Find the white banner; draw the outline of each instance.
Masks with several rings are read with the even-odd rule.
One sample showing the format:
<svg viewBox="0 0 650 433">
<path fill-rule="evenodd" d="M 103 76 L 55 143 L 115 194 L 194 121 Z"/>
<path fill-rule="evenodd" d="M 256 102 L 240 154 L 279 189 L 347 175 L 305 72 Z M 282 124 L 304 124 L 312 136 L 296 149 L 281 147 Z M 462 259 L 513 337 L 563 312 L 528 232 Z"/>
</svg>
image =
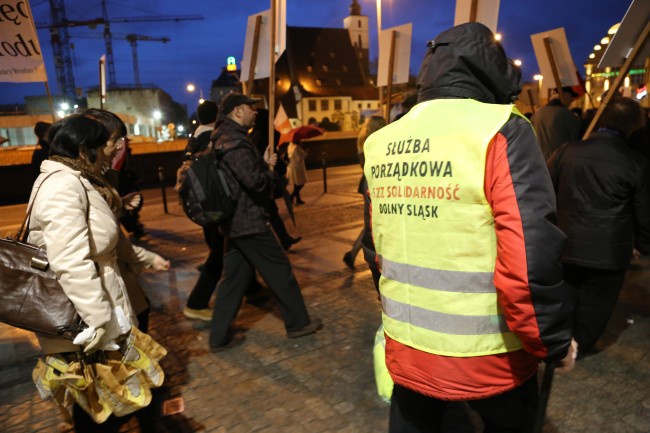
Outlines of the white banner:
<svg viewBox="0 0 650 433">
<path fill-rule="evenodd" d="M 43 82 L 47 81 L 46 71 L 31 12 L 28 2 L 24 0 L 1 0 L 0 5 L 0 58 L 0 82 Z"/>
<path fill-rule="evenodd" d="M 380 35 L 379 44 L 380 49 L 378 71 L 377 86 L 387 86 L 389 70 L 392 34 L 393 30 L 396 34 L 394 51 L 392 84 L 407 83 L 409 78 L 410 57 L 412 34 L 412 23 L 408 23 L 403 25 L 387 29 L 381 31 Z"/>
</svg>

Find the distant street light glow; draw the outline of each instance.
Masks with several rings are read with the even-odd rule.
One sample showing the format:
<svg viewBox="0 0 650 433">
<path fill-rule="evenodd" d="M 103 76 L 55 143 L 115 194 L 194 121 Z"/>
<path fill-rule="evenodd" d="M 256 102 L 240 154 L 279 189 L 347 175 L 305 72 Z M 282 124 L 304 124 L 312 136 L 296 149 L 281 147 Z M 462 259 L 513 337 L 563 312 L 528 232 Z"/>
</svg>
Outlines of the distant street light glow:
<svg viewBox="0 0 650 433">
<path fill-rule="evenodd" d="M 162 115 L 162 114 L 159 110 L 155 110 L 153 113 L 153 115 L 154 119 L 158 120 L 161 119 Z"/>
<path fill-rule="evenodd" d="M 595 58 L 595 54 L 593 53 L 592 52 L 589 56 L 590 59 L 594 59 Z"/>
<path fill-rule="evenodd" d="M 494 36 L 495 40 L 497 41 L 501 41 L 502 39 L 502 35 L 500 33 L 496 33 Z"/>
<path fill-rule="evenodd" d="M 601 45 L 595 45 L 594 48 L 595 51 L 598 51 L 602 49 Z"/>
<path fill-rule="evenodd" d="M 187 85 L 186 90 L 190 92 L 193 92 L 195 89 L 195 85 L 190 83 L 190 84 Z"/>
<path fill-rule="evenodd" d="M 535 74 L 533 78 L 535 79 L 533 80 L 539 81 L 543 79 L 543 76 L 540 74 Z"/>
<path fill-rule="evenodd" d="M 603 37 L 605 38 L 601 39 L 601 44 L 603 44 L 604 45 L 609 43 L 610 41 L 609 37 Z"/>
<path fill-rule="evenodd" d="M 522 61 L 518 59 L 515 59 L 514 62 L 515 65 L 519 67 L 522 65 Z"/>
<path fill-rule="evenodd" d="M 68 103 L 66 102 L 64 102 L 60 104 L 60 108 L 65 111 L 67 111 L 70 107 Z"/>
</svg>

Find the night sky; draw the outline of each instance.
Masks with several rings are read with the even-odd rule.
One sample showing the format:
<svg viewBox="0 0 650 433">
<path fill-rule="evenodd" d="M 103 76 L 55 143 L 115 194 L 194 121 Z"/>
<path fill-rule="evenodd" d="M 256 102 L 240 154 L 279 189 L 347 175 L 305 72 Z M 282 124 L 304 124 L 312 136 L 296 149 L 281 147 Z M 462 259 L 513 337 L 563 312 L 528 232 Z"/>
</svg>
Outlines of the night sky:
<svg viewBox="0 0 650 433">
<path fill-rule="evenodd" d="M 199 88 L 207 97 L 212 79 L 217 78 L 228 56 L 235 56 L 239 65 L 242 56 L 247 17 L 270 8 L 270 0 L 198 0 L 181 2 L 176 0 L 141 0 L 137 2 L 108 2 L 108 17 L 172 15 L 203 15 L 203 21 L 122 23 L 110 25 L 112 33 L 124 35 L 130 33 L 172 39 L 168 44 L 144 41 L 137 43 L 141 83 L 155 83 L 179 102 L 187 104 L 191 113 L 197 102 Z M 632 0 L 501 0 L 498 30 L 503 36 L 502 42 L 509 57 L 523 60 L 524 81 L 531 81 L 538 69 L 529 35 L 564 26 L 575 63 L 583 73 L 582 64 L 611 26 L 622 19 Z M 426 47 L 426 42 L 453 25 L 456 1 L 452 0 L 382 0 L 382 25 L 383 29 L 411 22 L 413 26 L 410 73 L 416 75 Z M 294 26 L 343 28 L 343 18 L 349 14 L 350 0 L 287 0 L 287 25 Z M 95 29 L 75 28 L 69 30 L 74 47 L 73 57 L 76 85 L 83 88 L 97 85 L 97 62 L 105 50 L 101 26 Z M 131 48 L 127 40 L 113 39 L 117 83 L 134 84 Z M 45 94 L 42 83 L 19 84 L 0 83 L 0 104 L 23 103 L 23 96 Z M 101 17 L 100 0 L 65 0 L 68 20 L 85 20 Z M 48 29 L 40 29 L 38 33 L 52 92 L 57 93 L 56 78 Z M 369 16 L 370 34 L 370 59 L 377 57 L 376 0 L 359 0 L 363 15 Z M 49 1 L 33 0 L 30 2 L 36 22 L 50 22 Z M 190 81 L 198 87 L 193 96 L 185 88 Z M 95 35 L 96 39 L 83 39 L 80 35 Z"/>
</svg>

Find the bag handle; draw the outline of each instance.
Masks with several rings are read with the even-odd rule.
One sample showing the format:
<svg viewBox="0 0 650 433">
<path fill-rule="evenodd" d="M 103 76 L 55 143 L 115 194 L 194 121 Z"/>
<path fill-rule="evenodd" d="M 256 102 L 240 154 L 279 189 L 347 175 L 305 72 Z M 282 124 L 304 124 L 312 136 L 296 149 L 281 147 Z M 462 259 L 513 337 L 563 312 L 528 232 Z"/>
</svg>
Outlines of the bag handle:
<svg viewBox="0 0 650 433">
<path fill-rule="evenodd" d="M 58 170 L 48 174 L 38 186 L 33 198 L 27 209 L 25 217 L 18 231 L 11 240 L 15 243 L 20 242 L 26 243 L 29 232 L 29 227 L 28 223 L 31 217 L 32 209 L 37 197 L 39 191 L 44 182 L 51 176 L 57 173 L 62 172 L 62 170 Z M 87 191 L 80 178 L 79 179 L 87 199 L 86 220 L 90 219 L 89 218 L 90 203 Z"/>
</svg>

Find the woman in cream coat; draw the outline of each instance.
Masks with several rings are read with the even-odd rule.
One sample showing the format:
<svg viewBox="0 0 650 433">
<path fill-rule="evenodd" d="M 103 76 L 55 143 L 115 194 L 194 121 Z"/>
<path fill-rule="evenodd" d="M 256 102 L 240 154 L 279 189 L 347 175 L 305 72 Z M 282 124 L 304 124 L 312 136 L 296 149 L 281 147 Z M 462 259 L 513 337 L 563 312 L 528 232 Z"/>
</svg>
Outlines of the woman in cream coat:
<svg viewBox="0 0 650 433">
<path fill-rule="evenodd" d="M 292 200 L 295 199 L 297 206 L 306 203 L 301 199 L 300 192 L 307 180 L 305 161 L 308 153 L 300 144 L 299 140 L 289 142 L 288 153 L 289 162 L 287 170 L 287 175 L 288 179 L 293 185 Z"/>
<path fill-rule="evenodd" d="M 128 327 L 136 323 L 134 313 L 116 263 L 116 251 L 119 235 L 119 224 L 105 197 L 99 192 L 103 189 L 101 177 L 94 175 L 103 162 L 104 154 L 102 150 L 109 137 L 108 131 L 96 121 L 82 116 L 70 116 L 52 125 L 49 134 L 51 142 L 50 158 L 41 164 L 41 173 L 34 185 L 30 200 L 34 202 L 29 224 L 29 243 L 46 246 L 50 267 L 57 275 L 59 283 L 76 308 L 85 324 L 96 330 L 94 337 L 85 347 L 85 351 L 90 352 L 100 349 L 108 343 L 119 341 L 123 337 L 124 327 L 118 326 L 116 312 L 119 307 L 125 315 Z M 50 338 L 39 336 L 41 346 L 45 354 L 68 352 L 77 352 L 80 348 L 64 338 Z"/>
</svg>

